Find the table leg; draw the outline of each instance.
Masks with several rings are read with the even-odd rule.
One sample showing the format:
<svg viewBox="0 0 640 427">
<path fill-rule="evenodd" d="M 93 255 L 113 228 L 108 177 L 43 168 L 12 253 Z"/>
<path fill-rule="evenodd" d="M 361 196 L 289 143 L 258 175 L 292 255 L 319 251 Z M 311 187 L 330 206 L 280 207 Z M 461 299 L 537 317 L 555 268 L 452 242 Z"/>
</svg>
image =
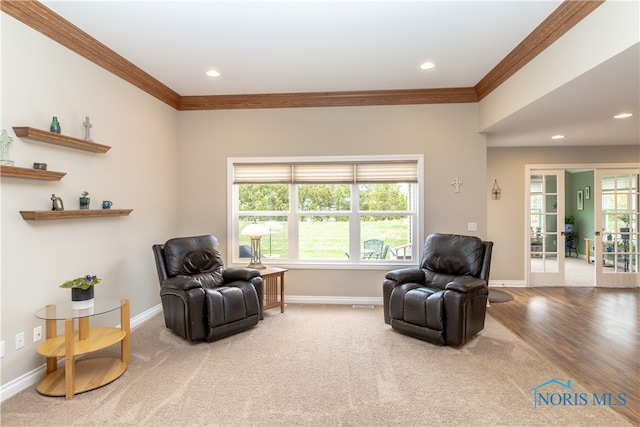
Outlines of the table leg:
<svg viewBox="0 0 640 427">
<path fill-rule="evenodd" d="M 69 400 L 73 399 L 75 388 L 75 371 L 74 348 L 74 320 L 70 318 L 65 320 L 65 387 L 66 399 Z"/>
<path fill-rule="evenodd" d="M 284 313 L 284 309 L 285 305 L 284 300 L 284 274 L 283 272 L 280 276 L 280 303 L 281 313 Z"/>
<path fill-rule="evenodd" d="M 121 309 L 121 327 L 125 332 L 125 336 L 121 343 L 121 360 L 128 365 L 130 362 L 130 300 L 125 298 L 125 303 Z"/>
<path fill-rule="evenodd" d="M 79 340 L 87 340 L 89 337 L 90 332 L 89 323 L 89 317 L 81 317 L 78 319 L 79 327 Z"/>
<path fill-rule="evenodd" d="M 57 336 L 57 320 L 47 319 L 46 322 L 46 339 L 50 339 Z M 47 373 L 53 372 L 57 370 L 57 357 L 47 357 L 46 360 Z M 47 307 L 48 310 L 51 307 L 54 311 L 56 307 L 52 305 Z"/>
</svg>

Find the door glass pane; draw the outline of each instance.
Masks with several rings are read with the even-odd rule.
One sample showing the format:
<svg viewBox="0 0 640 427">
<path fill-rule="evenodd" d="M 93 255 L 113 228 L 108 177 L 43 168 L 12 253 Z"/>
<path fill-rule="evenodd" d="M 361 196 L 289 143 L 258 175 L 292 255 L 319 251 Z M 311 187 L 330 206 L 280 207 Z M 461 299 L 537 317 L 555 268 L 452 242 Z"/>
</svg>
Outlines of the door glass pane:
<svg viewBox="0 0 640 427">
<path fill-rule="evenodd" d="M 530 213 L 531 273 L 559 273 L 558 252 L 558 240 L 559 236 L 558 223 L 558 178 L 555 174 L 531 175 L 530 182 Z"/>
<path fill-rule="evenodd" d="M 557 193 L 557 177 L 554 175 L 545 175 L 545 192 L 548 193 Z"/>
<path fill-rule="evenodd" d="M 557 253 L 557 247 L 558 249 L 557 240 L 557 235 L 555 234 L 545 234 L 544 240 L 545 248 L 545 252 L 550 252 Z"/>
<path fill-rule="evenodd" d="M 545 222 L 546 224 L 545 231 L 550 232 L 557 232 L 557 215 L 545 215 Z"/>
<path fill-rule="evenodd" d="M 639 236 L 638 231 L 638 201 L 640 197 L 638 190 L 639 174 L 619 174 L 617 175 L 603 175 L 602 180 L 602 253 L 601 270 L 603 274 L 628 273 L 637 273 L 639 260 L 638 243 Z"/>
<path fill-rule="evenodd" d="M 546 195 L 545 198 L 545 212 L 550 213 L 557 212 L 557 195 L 555 194 L 553 195 Z"/>
</svg>

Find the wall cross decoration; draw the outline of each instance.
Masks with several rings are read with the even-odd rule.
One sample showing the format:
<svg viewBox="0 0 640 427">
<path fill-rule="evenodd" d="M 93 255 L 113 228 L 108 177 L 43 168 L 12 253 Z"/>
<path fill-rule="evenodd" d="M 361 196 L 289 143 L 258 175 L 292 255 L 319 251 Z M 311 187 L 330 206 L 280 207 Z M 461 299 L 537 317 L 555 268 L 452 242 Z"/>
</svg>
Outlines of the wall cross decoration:
<svg viewBox="0 0 640 427">
<path fill-rule="evenodd" d="M 457 175 L 452 182 L 451 185 L 455 187 L 454 193 L 459 193 L 460 186 L 464 183 L 463 182 Z"/>
</svg>

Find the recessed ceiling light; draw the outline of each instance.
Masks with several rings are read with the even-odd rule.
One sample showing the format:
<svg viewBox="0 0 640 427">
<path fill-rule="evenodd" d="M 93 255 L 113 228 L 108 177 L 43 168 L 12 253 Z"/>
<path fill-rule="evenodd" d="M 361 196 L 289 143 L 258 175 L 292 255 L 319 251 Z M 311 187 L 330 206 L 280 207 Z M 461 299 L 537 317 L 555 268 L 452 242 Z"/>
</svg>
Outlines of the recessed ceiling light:
<svg viewBox="0 0 640 427">
<path fill-rule="evenodd" d="M 622 114 L 615 115 L 614 118 L 618 119 L 627 118 L 633 116 L 633 114 L 631 113 L 620 113 Z"/>
<path fill-rule="evenodd" d="M 436 65 L 432 62 L 426 62 L 422 64 L 421 63 L 420 68 L 424 70 L 433 69 L 435 66 Z"/>
<path fill-rule="evenodd" d="M 212 77 L 216 77 L 220 76 L 220 73 L 217 71 L 212 69 L 206 72 L 206 75 Z"/>
<path fill-rule="evenodd" d="M 566 137 L 563 135 L 555 135 L 550 138 L 556 140 L 560 139 L 564 139 Z"/>
</svg>

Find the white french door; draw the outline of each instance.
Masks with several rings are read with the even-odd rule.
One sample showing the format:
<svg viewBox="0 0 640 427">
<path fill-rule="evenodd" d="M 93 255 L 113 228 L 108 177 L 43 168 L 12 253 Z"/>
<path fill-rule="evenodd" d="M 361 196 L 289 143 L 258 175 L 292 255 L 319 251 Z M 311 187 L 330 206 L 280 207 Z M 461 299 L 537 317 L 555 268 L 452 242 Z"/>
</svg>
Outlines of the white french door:
<svg viewBox="0 0 640 427">
<path fill-rule="evenodd" d="M 639 239 L 640 169 L 632 168 L 630 169 L 596 169 L 595 176 L 595 184 L 597 188 L 595 203 L 595 234 L 594 239 L 596 278 L 596 286 L 619 287 L 636 287 L 640 285 L 639 265 L 640 257 L 638 245 Z"/>
<path fill-rule="evenodd" d="M 526 230 L 528 230 L 526 241 L 529 252 L 528 263 L 529 282 L 530 286 L 564 286 L 564 264 L 565 248 L 564 225 L 564 186 L 564 169 L 541 170 L 531 170 L 528 176 L 527 225 Z"/>
</svg>

